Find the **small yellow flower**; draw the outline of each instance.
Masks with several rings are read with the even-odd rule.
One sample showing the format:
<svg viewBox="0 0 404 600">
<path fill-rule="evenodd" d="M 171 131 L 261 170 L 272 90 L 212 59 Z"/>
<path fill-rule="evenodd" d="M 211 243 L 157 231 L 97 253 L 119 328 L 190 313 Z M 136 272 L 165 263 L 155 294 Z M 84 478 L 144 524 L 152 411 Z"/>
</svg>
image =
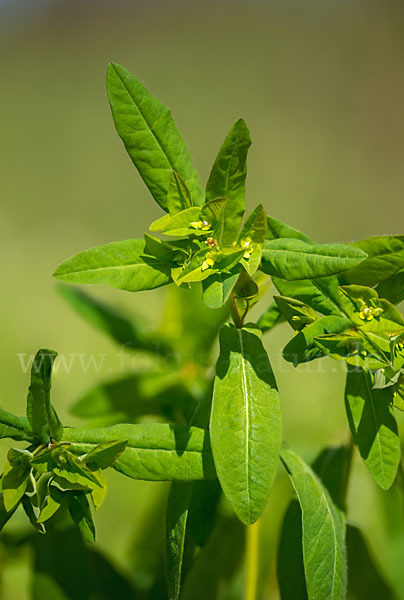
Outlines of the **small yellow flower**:
<svg viewBox="0 0 404 600">
<path fill-rule="evenodd" d="M 365 321 L 369 321 L 373 320 L 373 318 L 380 316 L 381 313 L 383 313 L 383 309 L 370 306 L 367 306 L 364 302 L 359 313 L 359 317 L 363 320 Z"/>
<path fill-rule="evenodd" d="M 209 237 L 205 240 L 205 244 L 209 246 L 211 248 L 218 248 L 218 245 L 217 240 L 211 237 Z"/>
<path fill-rule="evenodd" d="M 241 248 L 245 250 L 244 251 L 243 258 L 250 258 L 251 254 L 252 254 L 254 249 L 253 246 L 253 241 L 248 237 L 244 239 L 240 242 L 240 244 Z"/>
<path fill-rule="evenodd" d="M 208 222 L 204 220 L 204 221 L 191 222 L 190 225 L 192 227 L 199 230 L 206 231 L 210 229 L 211 227 L 211 226 Z"/>
<path fill-rule="evenodd" d="M 204 262 L 202 263 L 201 270 L 204 271 L 209 268 L 212 267 L 213 267 L 215 260 L 214 262 L 214 258 L 213 253 L 209 252 L 206 256 Z"/>
</svg>

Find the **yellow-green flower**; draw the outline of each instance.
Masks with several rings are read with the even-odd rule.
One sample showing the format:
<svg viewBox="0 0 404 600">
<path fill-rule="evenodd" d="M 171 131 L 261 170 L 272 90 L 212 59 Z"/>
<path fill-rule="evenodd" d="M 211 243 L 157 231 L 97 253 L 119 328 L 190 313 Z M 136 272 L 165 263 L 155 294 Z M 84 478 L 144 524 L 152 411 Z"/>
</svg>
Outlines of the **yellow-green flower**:
<svg viewBox="0 0 404 600">
<path fill-rule="evenodd" d="M 373 320 L 373 318 L 380 316 L 380 315 L 383 311 L 383 309 L 370 306 L 366 305 L 363 301 L 359 314 L 360 318 L 365 321 L 369 321 Z"/>
<path fill-rule="evenodd" d="M 215 260 L 214 261 L 214 256 L 212 252 L 208 252 L 203 263 L 202 262 L 201 270 L 203 271 L 209 268 L 213 267 Z"/>
<path fill-rule="evenodd" d="M 199 221 L 191 222 L 190 225 L 191 227 L 204 231 L 211 229 L 211 225 L 206 221 L 205 220 L 203 221 Z"/>
<path fill-rule="evenodd" d="M 244 248 L 244 252 L 243 257 L 249 259 L 254 249 L 253 246 L 253 241 L 248 237 L 242 240 L 241 239 L 240 245 L 243 250 Z"/>
</svg>

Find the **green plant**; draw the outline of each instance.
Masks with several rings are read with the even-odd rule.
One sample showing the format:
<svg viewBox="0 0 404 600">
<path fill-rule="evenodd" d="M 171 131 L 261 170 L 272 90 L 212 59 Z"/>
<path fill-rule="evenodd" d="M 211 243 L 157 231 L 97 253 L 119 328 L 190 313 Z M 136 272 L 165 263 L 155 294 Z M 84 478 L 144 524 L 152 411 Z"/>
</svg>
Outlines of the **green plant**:
<svg viewBox="0 0 404 600">
<path fill-rule="evenodd" d="M 124 68 L 113 63 L 108 68 L 107 89 L 115 125 L 129 155 L 157 203 L 166 213 L 149 227 L 163 237 L 147 234 L 141 239 L 120 241 L 82 251 L 58 266 L 54 276 L 62 282 L 88 285 L 101 284 L 133 292 L 174 284 L 162 326 L 154 331 L 126 317 L 81 291 L 62 285 L 61 292 L 78 312 L 125 347 L 150 356 L 148 371 L 129 374 L 94 388 L 73 407 L 74 415 L 98 420 L 99 427 L 75 428 L 63 427 L 50 400 L 51 374 L 56 352 L 40 349 L 33 362 L 27 402 L 27 419 L 0 410 L 0 436 L 28 443 L 28 447 L 10 449 L 2 478 L 0 520 L 2 527 L 21 503 L 31 523 L 40 533 L 63 517 L 74 521 L 87 541 L 96 539 L 89 499 L 97 509 L 105 498 L 104 470 L 110 467 L 133 479 L 172 482 L 168 500 L 166 558 L 168 599 L 177 599 L 196 548 L 205 546 L 214 525 L 219 498 L 223 494 L 239 519 L 248 527 L 246 600 L 256 598 L 258 521 L 266 504 L 278 466 L 282 464 L 289 475 L 296 493 L 284 517 L 278 556 L 278 578 L 282 599 L 342 599 L 347 595 L 346 496 L 354 445 L 378 485 L 386 491 L 394 484 L 400 463 L 400 441 L 393 409 L 404 410 L 404 318 L 395 306 L 404 299 L 404 236 L 380 236 L 348 244 L 317 244 L 300 232 L 267 215 L 260 204 L 244 221 L 246 164 L 251 139 L 243 119 L 236 122 L 225 139 L 203 191 L 188 151 L 167 108 Z M 352 442 L 337 449 L 326 448 L 311 467 L 287 445 L 282 448 L 282 422 L 279 392 L 261 335 L 286 320 L 295 332 L 282 356 L 295 365 L 327 356 L 348 364 L 345 401 Z M 248 321 L 249 312 L 267 291 L 271 280 L 278 293 L 255 324 Z M 221 345 L 214 378 L 210 372 L 216 334 Z M 347 538 L 360 547 L 361 533 L 350 526 Z M 141 421 L 144 415 L 155 415 L 157 422 Z"/>
</svg>

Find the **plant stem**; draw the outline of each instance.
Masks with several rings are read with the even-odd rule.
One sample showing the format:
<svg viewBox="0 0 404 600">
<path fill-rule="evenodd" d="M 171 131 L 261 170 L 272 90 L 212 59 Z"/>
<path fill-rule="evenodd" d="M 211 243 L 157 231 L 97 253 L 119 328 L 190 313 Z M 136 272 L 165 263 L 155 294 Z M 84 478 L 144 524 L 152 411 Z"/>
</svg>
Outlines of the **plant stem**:
<svg viewBox="0 0 404 600">
<path fill-rule="evenodd" d="M 259 534 L 260 520 L 251 525 L 248 525 L 246 531 L 246 577 L 245 600 L 256 600 L 257 590 L 258 568 L 259 546 Z"/>
</svg>

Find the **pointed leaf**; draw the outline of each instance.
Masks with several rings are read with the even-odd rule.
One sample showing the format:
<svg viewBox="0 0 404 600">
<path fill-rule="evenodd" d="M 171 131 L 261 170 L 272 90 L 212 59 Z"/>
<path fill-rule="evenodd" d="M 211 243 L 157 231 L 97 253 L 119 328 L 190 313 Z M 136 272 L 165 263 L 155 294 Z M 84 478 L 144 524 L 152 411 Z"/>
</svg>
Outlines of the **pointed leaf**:
<svg viewBox="0 0 404 600">
<path fill-rule="evenodd" d="M 107 88 L 109 100 L 116 129 L 124 144 L 129 155 L 157 203 L 167 211 L 167 197 L 172 171 L 176 171 L 184 181 L 190 192 L 194 205 L 201 205 L 203 201 L 203 194 L 197 174 L 192 164 L 191 158 L 168 108 L 150 94 L 146 88 L 125 68 L 115 63 L 111 63 L 108 68 L 107 75 Z"/>
<path fill-rule="evenodd" d="M 208 432 L 201 428 L 159 423 L 144 423 L 142 424 L 125 424 L 99 429 L 82 429 L 64 428 L 64 439 L 73 442 L 72 450 L 79 453 L 85 453 L 90 451 L 92 447 L 104 442 L 119 439 L 128 439 L 128 444 L 123 453 L 112 465 L 114 469 L 132 478 L 157 481 L 211 479 L 216 477 L 211 451 Z"/>
<path fill-rule="evenodd" d="M 170 282 L 170 270 L 167 264 L 145 255 L 145 241 L 140 239 L 135 239 L 109 243 L 103 246 L 97 246 L 79 253 L 68 259 L 57 268 L 54 275 L 59 280 L 70 283 L 96 285 L 105 285 L 129 291 L 149 290 L 163 286 Z"/>
<path fill-rule="evenodd" d="M 308 598 L 310 600 L 326 599 L 333 600 L 345 600 L 347 575 L 346 570 L 345 541 L 345 518 L 343 513 L 333 502 L 328 492 L 319 479 L 310 468 L 300 457 L 290 450 L 282 450 L 281 458 L 290 476 L 299 501 L 302 512 L 303 552 L 304 566 Z"/>
<path fill-rule="evenodd" d="M 67 492 L 69 510 L 73 521 L 77 524 L 84 539 L 91 543 L 95 542 L 96 533 L 89 503 L 84 492 Z"/>
<path fill-rule="evenodd" d="M 166 527 L 167 531 L 166 548 L 166 567 L 168 594 L 169 600 L 178 600 L 180 591 L 182 575 L 184 549 L 188 515 L 190 501 L 193 487 L 193 483 L 173 482 L 171 485 L 167 509 L 167 520 Z"/>
<path fill-rule="evenodd" d="M 49 443 L 50 439 L 60 440 L 63 433 L 63 427 L 50 401 L 51 380 L 53 364 L 57 354 L 54 350 L 41 349 L 37 353 L 34 359 L 31 370 L 31 383 L 29 389 L 27 401 L 27 417 L 35 436 L 43 443 Z"/>
<path fill-rule="evenodd" d="M 82 458 L 83 462 L 92 470 L 105 469 L 112 465 L 115 461 L 124 451 L 127 445 L 127 440 L 116 440 L 114 441 L 110 441 L 100 444 L 90 451 L 86 456 Z"/>
<path fill-rule="evenodd" d="M 345 401 L 348 419 L 354 441 L 366 465 L 377 483 L 384 489 L 388 489 L 394 481 L 400 461 L 401 453 L 397 425 L 389 403 L 392 399 L 391 388 L 377 390 L 372 388 L 373 384 L 371 373 L 359 368 L 348 372 L 345 393 Z"/>
<path fill-rule="evenodd" d="M 376 287 L 379 297 L 388 299 L 392 304 L 396 305 L 400 303 L 404 300 L 404 268 L 402 270 L 392 275 L 383 281 Z"/>
<path fill-rule="evenodd" d="M 22 498 L 27 488 L 31 467 L 28 461 L 18 463 L 20 464 L 13 465 L 7 460 L 5 467 L 2 480 L 2 486 L 4 507 L 7 512 L 11 512 L 18 504 Z"/>
<path fill-rule="evenodd" d="M 220 354 L 217 364 L 210 425 L 212 449 L 219 480 L 227 498 L 241 520 L 246 523 L 253 523 L 258 519 L 266 504 L 278 462 L 278 454 L 282 438 L 281 414 L 279 396 L 270 363 L 262 344 L 260 330 L 253 325 L 238 329 L 228 324 L 220 329 Z"/>
<path fill-rule="evenodd" d="M 282 278 L 291 281 L 325 277 L 339 273 L 362 262 L 366 258 L 366 254 L 359 249 L 341 244 L 315 245 L 310 245 L 295 239 L 277 239 L 266 241 L 262 253 L 262 270 L 269 275 Z"/>
<path fill-rule="evenodd" d="M 275 217 L 267 216 L 267 233 L 266 238 L 269 240 L 283 238 L 289 238 L 298 239 L 306 243 L 310 244 L 314 243 L 309 237 L 297 230 L 289 226 L 274 218 Z"/>
<path fill-rule="evenodd" d="M 354 266 L 341 277 L 341 281 L 346 284 L 355 284 L 373 286 L 385 280 L 399 271 L 404 268 L 404 236 L 375 236 L 353 243 L 350 247 L 360 249 L 367 254 L 367 259 L 359 265 Z"/>
<path fill-rule="evenodd" d="M 192 201 L 190 193 L 185 183 L 181 177 L 177 172 L 173 171 L 170 178 L 167 196 L 167 208 L 170 215 L 172 216 L 183 210 L 192 206 Z"/>
<path fill-rule="evenodd" d="M 227 245 L 232 243 L 237 237 L 245 207 L 245 187 L 247 154 L 251 141 L 248 129 L 244 121 L 240 119 L 233 125 L 220 150 L 212 168 L 206 188 L 206 199 L 210 200 L 217 197 L 227 198 L 227 202 L 224 212 L 224 225 L 222 239 L 222 244 Z"/>
</svg>

